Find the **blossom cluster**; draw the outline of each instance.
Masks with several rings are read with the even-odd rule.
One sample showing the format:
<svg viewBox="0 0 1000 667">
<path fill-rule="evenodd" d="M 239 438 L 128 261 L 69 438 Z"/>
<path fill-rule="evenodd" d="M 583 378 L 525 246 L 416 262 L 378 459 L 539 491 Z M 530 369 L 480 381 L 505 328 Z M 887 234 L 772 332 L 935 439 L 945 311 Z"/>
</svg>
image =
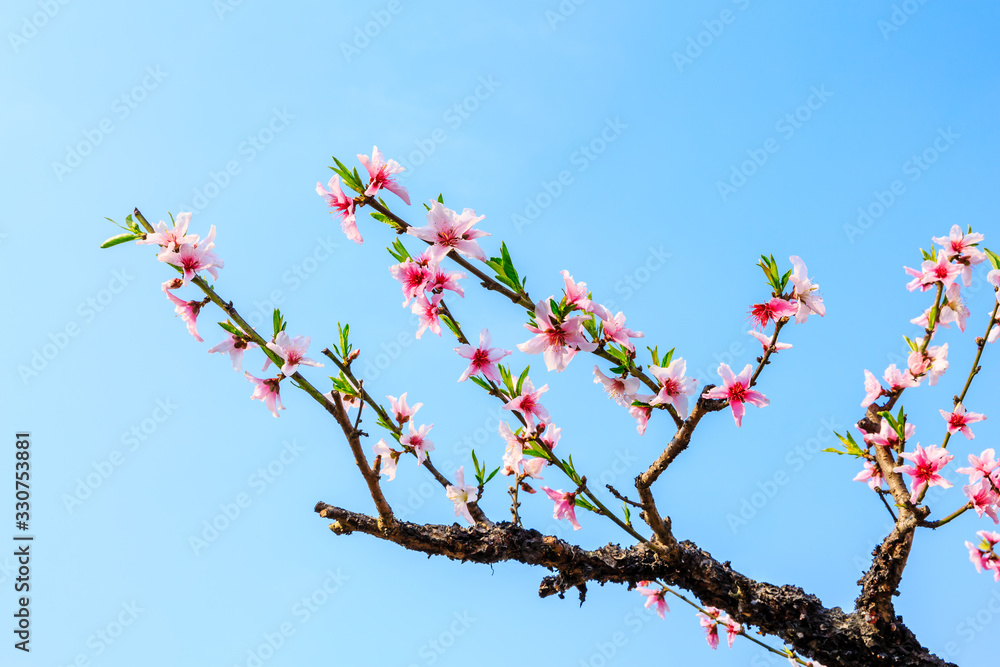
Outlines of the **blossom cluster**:
<svg viewBox="0 0 1000 667">
<path fill-rule="evenodd" d="M 910 292 L 937 289 L 935 303 L 910 321 L 924 328 L 926 334 L 919 343 L 906 338 L 910 348 L 905 369 L 891 363 L 883 372 L 881 380 L 865 368 L 865 397 L 861 404 L 872 412 L 880 407 L 875 401 L 887 396 L 886 406 L 894 401 L 905 389 L 919 387 L 926 378 L 928 385 L 935 385 L 948 368 L 948 343 L 930 345 L 941 327 L 948 328 L 953 323 L 964 333 L 970 313 L 960 291 L 972 285 L 972 268 L 988 259 L 987 253 L 978 247 L 985 237 L 954 224 L 947 236 L 932 238 L 939 247 L 923 253 L 924 259 L 919 269 L 903 267 L 912 280 L 905 286 Z M 880 491 L 886 482 L 885 474 L 871 448 L 884 447 L 907 464 L 891 466 L 890 471 L 907 475 L 910 479 L 910 503 L 919 503 L 930 486 L 949 488 L 953 486 L 941 472 L 956 457 L 946 449 L 950 436 L 960 434 L 969 441 L 975 437 L 971 425 L 986 419 L 986 415 L 967 409 L 963 402 L 968 384 L 961 397 L 957 396 L 951 410 L 938 410 L 946 425 L 946 435 L 941 445 L 916 445 L 913 451 L 906 451 L 907 443 L 915 432 L 915 425 L 906 421 L 902 408 L 896 419 L 883 410 L 878 410 L 878 432 L 870 433 L 859 424 L 858 429 L 863 433 L 866 450 L 852 449 L 853 439 L 843 439 L 850 453 L 863 458 L 864 469 L 853 478 L 857 481 L 866 482 L 872 490 Z M 968 454 L 969 466 L 955 471 L 969 476 L 969 483 L 962 488 L 968 501 L 964 509 L 973 509 L 979 517 L 988 516 L 997 524 L 1000 507 L 1000 464 L 995 459 L 995 451 L 990 447 L 978 455 Z M 979 531 L 985 541 L 978 547 L 966 542 L 973 554 L 972 560 L 978 569 L 997 569 L 996 558 L 986 531 Z M 990 322 L 985 342 L 994 343 L 1000 333 L 996 320 L 997 304 L 990 309 Z M 1000 268 L 995 268 L 987 275 L 987 282 L 995 288 L 998 305 L 1000 297 Z"/>
</svg>

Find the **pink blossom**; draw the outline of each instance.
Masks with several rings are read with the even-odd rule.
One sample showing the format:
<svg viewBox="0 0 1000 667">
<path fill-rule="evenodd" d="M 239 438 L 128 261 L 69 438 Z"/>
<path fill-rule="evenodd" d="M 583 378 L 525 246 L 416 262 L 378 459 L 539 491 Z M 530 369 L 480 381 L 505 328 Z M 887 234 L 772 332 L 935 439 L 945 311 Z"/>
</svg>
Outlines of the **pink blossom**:
<svg viewBox="0 0 1000 667">
<path fill-rule="evenodd" d="M 455 506 L 455 516 L 460 516 L 464 518 L 471 524 L 476 524 L 468 508 L 467 504 L 476 501 L 478 497 L 478 487 L 474 486 L 466 486 L 464 478 L 464 466 L 458 469 L 455 474 L 456 480 L 456 485 L 447 485 L 446 490 L 447 498 L 453 502 Z"/>
<path fill-rule="evenodd" d="M 726 629 L 728 646 L 731 650 L 736 637 L 743 632 L 740 624 L 726 614 L 723 619 Z"/>
<path fill-rule="evenodd" d="M 528 354 L 544 353 L 544 359 L 548 370 L 560 372 L 565 369 L 578 350 L 592 351 L 598 348 L 596 344 L 588 341 L 584 336 L 583 322 L 588 316 L 570 316 L 560 323 L 555 320 L 549 300 L 545 299 L 538 302 L 535 309 L 536 327 L 525 323 L 525 328 L 538 335 L 527 341 L 517 345 L 518 349 Z"/>
<path fill-rule="evenodd" d="M 922 273 L 921 282 L 925 285 L 931 286 L 940 282 L 945 289 L 949 288 L 955 280 L 962 272 L 962 267 L 950 261 L 946 253 L 941 252 L 937 256 L 936 261 L 930 260 L 925 260 L 921 265 L 921 269 Z"/>
<path fill-rule="evenodd" d="M 987 275 L 987 282 L 994 286 L 995 290 L 1000 290 L 1000 269 L 992 269 Z M 1000 301 L 1000 291 L 995 291 L 996 298 L 999 303 Z"/>
<path fill-rule="evenodd" d="M 686 367 L 686 362 L 683 358 L 679 357 L 672 360 L 666 368 L 652 365 L 648 367 L 649 372 L 658 380 L 661 386 L 655 397 L 649 401 L 650 405 L 672 405 L 677 412 L 681 419 L 686 419 L 688 414 L 688 397 L 694 394 L 697 389 L 697 379 L 685 377 Z"/>
<path fill-rule="evenodd" d="M 399 454 L 390 448 L 382 438 L 378 443 L 372 447 L 376 456 L 381 456 L 380 465 L 380 475 L 387 475 L 389 481 L 394 480 L 396 473 Z"/>
<path fill-rule="evenodd" d="M 645 337 L 643 333 L 633 331 L 625 326 L 625 316 L 620 310 L 617 315 L 612 317 L 609 311 L 603 306 L 595 304 L 592 308 L 593 312 L 602 320 L 603 326 L 603 340 L 611 342 L 616 342 L 632 352 L 635 351 L 634 344 L 628 339 L 633 338 L 640 338 Z"/>
<path fill-rule="evenodd" d="M 976 533 L 981 538 L 981 542 L 977 545 L 967 541 L 965 543 L 970 553 L 970 560 L 973 564 L 978 572 L 993 570 L 994 572 L 995 581 L 1000 581 L 1000 558 L 995 551 L 995 547 L 1000 541 L 1000 534 L 990 532 L 983 530 Z"/>
<path fill-rule="evenodd" d="M 908 267 L 904 266 L 904 271 L 913 278 L 906 286 L 907 290 L 912 292 L 919 288 L 923 292 L 932 288 L 933 285 L 923 282 L 924 272 Z"/>
<path fill-rule="evenodd" d="M 606 392 L 610 398 L 620 405 L 627 408 L 631 405 L 632 398 L 638 390 L 640 382 L 637 378 L 617 376 L 613 378 L 607 376 L 602 373 L 596 364 L 594 367 L 594 383 L 603 385 Z"/>
<path fill-rule="evenodd" d="M 520 465 L 523 459 L 523 451 L 524 443 L 520 437 L 510 429 L 506 422 L 500 421 L 498 429 L 499 433 L 506 443 L 505 451 L 502 457 L 503 467 L 501 473 L 506 476 L 513 474 L 517 474 L 520 470 Z"/>
<path fill-rule="evenodd" d="M 717 371 L 724 383 L 724 387 L 717 387 L 703 394 L 706 398 L 723 399 L 728 400 L 737 427 L 741 427 L 741 421 L 745 410 L 744 403 L 748 402 L 758 407 L 764 407 L 769 405 L 769 401 L 761 392 L 751 389 L 749 385 L 753 367 L 749 363 L 738 376 L 734 376 L 729 366 L 722 362 Z"/>
<path fill-rule="evenodd" d="M 406 402 L 407 392 L 404 392 L 398 399 L 388 394 L 387 398 L 390 402 L 391 410 L 397 422 L 401 426 L 409 420 L 423 405 L 423 403 L 418 403 L 412 407 L 408 406 Z"/>
<path fill-rule="evenodd" d="M 544 421 L 537 426 L 540 428 L 544 427 L 540 436 L 536 436 L 537 440 L 544 444 L 549 450 L 554 450 L 558 444 L 561 437 L 561 428 L 556 426 L 549 421 Z"/>
<path fill-rule="evenodd" d="M 880 469 L 878 465 L 866 460 L 863 462 L 864 470 L 856 475 L 852 480 L 855 481 L 867 482 L 870 488 L 874 490 L 880 487 L 884 480 Z"/>
<path fill-rule="evenodd" d="M 442 332 L 439 317 L 440 314 L 439 307 L 442 297 L 440 294 L 433 295 L 430 301 L 422 294 L 417 297 L 410 310 L 419 317 L 419 325 L 415 337 L 419 340 L 427 329 L 440 336 Z"/>
<path fill-rule="evenodd" d="M 963 486 L 963 493 L 969 498 L 973 508 L 981 519 L 985 512 L 996 524 L 1000 523 L 1000 519 L 998 519 L 996 506 L 1000 501 L 1000 497 L 988 479 L 983 479 L 976 483 L 969 485 Z"/>
<path fill-rule="evenodd" d="M 887 393 L 891 393 L 906 388 L 915 387 L 919 386 L 919 380 L 914 377 L 909 371 L 902 371 L 897 368 L 895 364 L 891 364 L 884 372 L 883 378 L 890 387 Z"/>
<path fill-rule="evenodd" d="M 301 335 L 293 338 L 288 336 L 285 331 L 280 331 L 275 337 L 274 341 L 267 343 L 267 347 L 285 361 L 281 368 L 282 373 L 287 377 L 292 375 L 296 372 L 299 365 L 306 365 L 316 367 L 323 367 L 323 364 L 305 356 L 307 350 L 310 343 L 310 337 Z M 266 370 L 272 362 L 268 357 L 262 370 Z"/>
<path fill-rule="evenodd" d="M 652 413 L 652 408 L 647 405 L 633 405 L 629 407 L 629 414 L 637 420 L 637 431 L 640 435 L 644 435 L 650 418 Z M 639 395 L 634 398 L 648 404 L 653 399 L 653 395 Z"/>
<path fill-rule="evenodd" d="M 177 287 L 169 287 L 174 284 L 177 279 L 173 279 L 163 283 L 162 288 L 167 297 L 175 306 L 176 315 L 180 315 L 182 319 L 186 324 L 188 330 L 195 339 L 199 342 L 203 342 L 202 338 L 198 333 L 196 327 L 196 321 L 201 308 L 207 303 L 207 298 L 203 301 L 185 301 L 173 295 L 169 290 Z"/>
<path fill-rule="evenodd" d="M 181 212 L 177 216 L 172 227 L 168 227 L 166 223 L 162 220 L 153 225 L 155 232 L 147 235 L 142 239 L 136 241 L 136 245 L 151 244 L 155 243 L 169 250 L 175 250 L 182 245 L 195 245 L 198 241 L 200 236 L 187 234 L 192 212 Z"/>
<path fill-rule="evenodd" d="M 884 391 L 878 379 L 869 370 L 865 369 L 865 381 L 864 385 L 866 393 L 865 397 L 861 404 L 861 407 L 868 407 L 884 393 Z"/>
<path fill-rule="evenodd" d="M 953 455 L 935 445 L 924 448 L 917 444 L 915 452 L 902 452 L 901 457 L 910 461 L 912 465 L 895 467 L 893 471 L 907 474 L 913 478 L 910 501 L 915 504 L 919 496 L 930 486 L 939 486 L 943 488 L 951 488 L 953 484 L 937 473 L 953 459 Z"/>
<path fill-rule="evenodd" d="M 426 458 L 427 453 L 435 450 L 434 443 L 426 438 L 427 433 L 433 428 L 433 424 L 427 425 L 422 425 L 419 430 L 415 429 L 412 420 L 408 425 L 409 433 L 403 435 L 400 439 L 400 444 L 410 447 L 416 456 L 418 461 L 418 465 L 421 465 Z"/>
<path fill-rule="evenodd" d="M 985 259 L 985 254 L 973 246 L 984 241 L 984 236 L 980 233 L 973 233 L 965 234 L 959 225 L 953 224 L 948 237 L 933 237 L 933 241 L 943 246 L 943 251 L 949 259 L 959 256 L 965 255 L 972 259 L 977 258 L 972 263 L 977 264 Z"/>
<path fill-rule="evenodd" d="M 533 457 L 526 460 L 522 460 L 523 474 L 534 479 L 544 479 L 539 473 L 549 464 L 546 460 L 541 458 Z"/>
<path fill-rule="evenodd" d="M 947 289 L 937 317 L 936 324 L 950 329 L 950 323 L 957 322 L 960 330 L 964 332 L 970 311 L 966 306 L 960 295 L 960 287 L 958 283 L 954 283 Z M 929 319 L 931 308 L 929 307 L 919 316 L 910 320 L 910 322 L 929 329 Z"/>
<path fill-rule="evenodd" d="M 539 401 L 540 395 L 549 389 L 548 384 L 544 385 L 536 391 L 529 376 L 525 380 L 522 386 L 520 395 L 504 405 L 504 409 L 514 411 L 519 411 L 530 426 L 536 418 L 541 421 L 549 418 L 549 413 Z"/>
<path fill-rule="evenodd" d="M 918 385 L 922 376 L 926 375 L 931 386 L 935 385 L 940 377 L 949 368 L 948 356 L 948 343 L 938 346 L 931 346 L 922 354 L 918 351 L 911 352 L 908 358 L 909 376 Z M 905 384 L 901 386 L 911 386 Z"/>
<path fill-rule="evenodd" d="M 651 581 L 639 581 L 637 591 L 646 598 L 645 608 L 655 607 L 657 613 L 661 619 L 665 618 L 665 612 L 669 612 L 670 610 L 664 598 L 667 590 L 664 586 L 659 589 L 649 588 Z"/>
<path fill-rule="evenodd" d="M 256 386 L 251 397 L 252 400 L 261 400 L 271 412 L 276 419 L 278 416 L 277 409 L 285 409 L 280 398 L 279 389 L 280 378 L 259 379 L 246 372 L 244 376 Z"/>
<path fill-rule="evenodd" d="M 564 518 L 568 519 L 575 531 L 583 528 L 577 521 L 575 513 L 575 493 L 568 493 L 561 490 L 555 491 L 547 487 L 542 487 L 542 489 L 555 504 L 553 518 L 560 519 Z"/>
<path fill-rule="evenodd" d="M 750 319 L 756 322 L 755 326 L 759 326 L 762 331 L 772 321 L 777 321 L 786 317 L 793 317 L 797 315 L 799 308 L 799 302 L 793 303 L 779 297 L 775 297 L 764 303 L 753 305 L 750 310 L 751 315 Z"/>
<path fill-rule="evenodd" d="M 706 613 L 698 612 L 697 615 L 700 620 L 700 624 L 706 631 L 706 639 L 709 646 L 714 650 L 718 648 L 719 640 L 717 619 L 722 610 L 712 607 L 706 607 Z"/>
<path fill-rule="evenodd" d="M 978 457 L 973 454 L 968 454 L 968 459 L 971 466 L 957 469 L 957 473 L 970 475 L 970 485 L 985 477 L 992 477 L 994 471 L 1000 470 L 1000 463 L 995 458 L 995 452 L 993 448 L 989 448 L 984 450 Z"/>
<path fill-rule="evenodd" d="M 371 161 L 367 156 L 360 154 L 356 156 L 369 173 L 370 181 L 364 195 L 375 195 L 382 187 L 397 195 L 409 206 L 410 200 L 406 188 L 398 183 L 392 176 L 406 169 L 393 159 L 386 161 L 383 154 L 374 145 Z"/>
<path fill-rule="evenodd" d="M 767 351 L 771 345 L 771 340 L 772 336 L 767 335 L 755 330 L 749 330 L 748 333 L 760 342 L 764 351 Z M 787 349 L 791 349 L 793 346 L 787 343 L 776 341 L 774 347 L 775 352 Z"/>
<path fill-rule="evenodd" d="M 446 289 L 454 292 L 464 298 L 464 289 L 458 284 L 458 280 L 466 278 L 466 274 L 462 272 L 448 272 L 439 265 L 431 264 L 428 268 L 428 277 L 424 289 L 436 293 L 441 293 Z"/>
<path fill-rule="evenodd" d="M 501 378 L 496 364 L 499 360 L 513 353 L 511 351 L 490 347 L 491 337 L 488 329 L 483 328 L 480 334 L 480 342 L 478 348 L 471 345 L 461 345 L 453 349 L 459 356 L 471 360 L 469 365 L 458 380 L 460 382 L 467 380 L 470 376 L 481 373 L 485 377 L 495 383 L 501 383 Z"/>
<path fill-rule="evenodd" d="M 963 404 L 959 403 L 950 414 L 939 408 L 940 415 L 948 422 L 947 430 L 950 435 L 960 431 L 967 439 L 973 439 L 975 436 L 968 427 L 969 424 L 985 420 L 986 418 L 982 413 L 967 412 Z"/>
<path fill-rule="evenodd" d="M 575 283 L 572 277 L 566 269 L 560 272 L 564 279 L 565 287 L 565 302 L 574 306 L 574 308 L 585 311 L 590 311 L 591 307 L 591 301 L 589 297 L 589 293 L 585 282 Z"/>
<path fill-rule="evenodd" d="M 329 191 L 323 188 L 321 184 L 317 181 L 316 192 L 326 200 L 329 206 L 336 209 L 341 217 L 341 227 L 347 238 L 358 244 L 363 244 L 363 239 L 356 225 L 355 210 L 355 202 L 353 198 L 345 195 L 340 186 L 340 177 L 335 175 L 330 180 L 328 184 Z"/>
<path fill-rule="evenodd" d="M 427 225 L 423 227 L 409 227 L 406 232 L 433 245 L 426 251 L 432 263 L 438 264 L 449 251 L 453 249 L 465 255 L 485 262 L 487 258 L 475 239 L 490 235 L 478 229 L 472 229 L 473 225 L 486 216 L 476 216 L 474 209 L 465 208 L 460 215 L 435 200 L 427 214 Z"/>
<path fill-rule="evenodd" d="M 428 267 L 408 258 L 403 262 L 388 267 L 394 279 L 401 283 L 404 297 L 403 307 L 409 306 L 411 300 L 418 297 L 423 293 L 425 285 L 431 277 L 431 272 Z"/>
<path fill-rule="evenodd" d="M 880 429 L 878 433 L 872 434 L 866 432 L 859 428 L 864 434 L 864 439 L 867 444 L 895 448 L 900 444 L 899 439 L 899 435 L 886 418 L 880 421 Z M 915 432 L 916 427 L 914 424 L 907 422 L 904 427 L 904 434 L 905 440 L 909 440 Z"/>
<path fill-rule="evenodd" d="M 238 372 L 242 370 L 241 365 L 243 354 L 246 350 L 257 347 L 257 344 L 244 338 L 229 333 L 228 338 L 217 345 L 208 350 L 209 353 L 218 353 L 227 352 L 230 356 L 233 367 Z"/>
<path fill-rule="evenodd" d="M 960 226 L 956 224 L 951 227 L 949 237 L 933 237 L 934 242 L 943 246 L 942 252 L 950 259 L 958 259 L 962 265 L 962 276 L 965 286 L 971 286 L 971 267 L 982 262 L 986 259 L 986 255 L 974 245 L 984 241 L 984 236 L 979 233 L 973 233 L 965 234 Z"/>
<path fill-rule="evenodd" d="M 183 273 L 182 285 L 187 285 L 190 280 L 195 277 L 196 273 L 203 270 L 208 271 L 214 279 L 218 279 L 218 268 L 224 268 L 224 263 L 212 252 L 216 230 L 212 224 L 209 234 L 202 240 L 194 244 L 183 244 L 174 249 L 166 248 L 156 258 L 161 261 L 180 268 Z"/>
<path fill-rule="evenodd" d="M 797 256 L 789 256 L 794 268 L 790 279 L 794 286 L 793 298 L 798 299 L 800 303 L 795 318 L 796 324 L 806 322 L 809 315 L 814 313 L 825 317 L 825 307 L 822 299 L 818 293 L 818 285 L 813 284 L 809 278 L 806 266 L 802 259 Z"/>
</svg>

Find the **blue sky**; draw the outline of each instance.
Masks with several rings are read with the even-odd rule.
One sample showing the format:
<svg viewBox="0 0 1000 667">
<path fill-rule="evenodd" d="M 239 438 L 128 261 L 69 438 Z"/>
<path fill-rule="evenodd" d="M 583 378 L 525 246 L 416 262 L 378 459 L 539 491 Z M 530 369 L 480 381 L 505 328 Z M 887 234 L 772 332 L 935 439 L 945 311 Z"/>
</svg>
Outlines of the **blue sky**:
<svg viewBox="0 0 1000 667">
<path fill-rule="evenodd" d="M 536 597 L 543 571 L 509 563 L 489 568 L 427 558 L 361 535 L 335 537 L 311 510 L 319 500 L 361 511 L 373 509 L 337 428 L 305 396 L 287 392 L 280 420 L 249 399 L 252 387 L 208 348 L 221 338 L 218 310 L 202 313 L 203 344 L 189 336 L 158 288 L 173 274 L 142 247 L 97 248 L 135 206 L 152 221 L 192 209 L 192 232 L 218 228 L 219 292 L 257 322 L 279 304 L 293 334 L 311 335 L 313 356 L 334 340 L 337 322 L 350 322 L 368 386 L 377 395 L 408 393 L 432 431 L 441 470 L 470 467 L 469 448 L 496 466 L 502 452 L 496 404 L 455 380 L 465 368 L 448 338 L 413 339 L 414 322 L 388 272 L 391 232 L 373 221 L 362 223 L 363 247 L 348 242 L 314 190 L 334 155 L 351 165 L 374 145 L 405 165 L 411 208 L 388 196 L 396 212 L 421 225 L 421 203 L 443 193 L 449 207 L 476 209 L 491 254 L 504 239 L 536 299 L 558 292 L 565 268 L 662 350 L 675 347 L 692 373 L 712 381 L 720 360 L 741 367 L 757 355 L 745 311 L 768 294 L 755 258 L 802 256 L 825 298 L 828 315 L 787 329 L 793 349 L 777 356 L 759 383 L 772 405 L 749 412 L 738 432 L 726 412 L 708 418 L 656 492 L 677 533 L 754 578 L 802 586 L 831 606 L 851 607 L 872 547 L 884 535 L 886 514 L 849 460 L 815 451 L 860 419 L 863 373 L 901 360 L 902 335 L 919 332 L 908 320 L 928 306 L 926 295 L 908 293 L 903 269 L 953 224 L 973 225 L 995 248 L 1000 8 L 986 2 L 696 3 L 509 2 L 498 5 L 411 2 L 301 3 L 277 8 L 254 2 L 92 3 L 13 1 L 2 12 L 0 142 L 7 214 L 0 223 L 0 264 L 8 297 L 3 434 L 32 433 L 33 639 L 30 657 L 4 646 L 4 665 L 202 665 L 501 664 L 517 658 L 553 664 L 785 665 L 745 641 L 710 652 L 692 610 L 677 600 L 665 622 L 642 613 L 640 596 L 619 586 L 591 587 L 587 603 Z M 961 664 L 982 664 L 996 652 L 1000 586 L 971 568 L 963 542 L 991 523 L 964 518 L 940 530 L 918 534 L 896 608 L 926 646 Z M 512 363 L 530 365 L 567 450 L 587 475 L 626 488 L 671 436 L 666 420 L 653 421 L 646 435 L 592 383 L 592 361 L 581 355 L 562 374 L 546 373 L 541 360 L 516 353 Z M 967 297 L 974 319 L 965 335 L 946 330 L 953 369 L 939 385 L 908 393 L 904 402 L 922 444 L 940 442 L 944 429 L 938 412 L 961 387 L 992 297 L 981 275 Z M 466 282 L 467 298 L 450 304 L 468 332 L 487 327 L 506 350 L 527 339 L 522 312 Z M 423 471 L 406 463 L 385 493 L 409 520 L 449 523 L 453 507 Z M 989 416 L 973 443 L 952 439 L 957 460 L 998 441 L 995 347 L 988 347 L 966 405 Z M 525 524 L 595 547 L 627 537 L 588 514 L 576 534 L 551 518 L 551 502 L 535 495 L 522 503 Z M 484 508 L 496 521 L 509 516 L 503 479 L 488 487 Z M 4 615 L 13 613 L 12 560 L 0 558 Z M 955 488 L 931 506 L 940 517 L 963 502 Z M 322 387 L 328 368 L 306 374 Z M 569 484 L 549 472 L 554 489 Z"/>
</svg>

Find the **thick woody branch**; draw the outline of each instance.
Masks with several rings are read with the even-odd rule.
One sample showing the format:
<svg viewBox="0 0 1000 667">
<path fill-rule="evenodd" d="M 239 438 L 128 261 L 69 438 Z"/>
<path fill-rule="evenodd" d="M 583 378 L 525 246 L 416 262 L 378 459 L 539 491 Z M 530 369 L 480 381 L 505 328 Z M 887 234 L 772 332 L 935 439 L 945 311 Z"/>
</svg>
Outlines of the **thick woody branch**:
<svg viewBox="0 0 1000 667">
<path fill-rule="evenodd" d="M 640 580 L 657 580 L 691 591 L 705 604 L 724 609 L 740 623 L 757 626 L 763 633 L 779 637 L 799 652 L 830 666 L 886 665 L 939 666 L 949 664 L 924 650 L 899 618 L 891 628 L 872 626 L 860 614 L 846 614 L 839 608 L 825 608 L 818 598 L 795 587 L 758 582 L 732 569 L 729 563 L 721 563 L 689 541 L 676 543 L 664 553 L 643 543 L 627 549 L 612 544 L 589 551 L 556 538 L 506 523 L 469 527 L 418 524 L 399 522 L 391 527 L 380 526 L 377 519 L 320 502 L 314 511 L 332 521 L 330 529 L 339 535 L 364 533 L 421 553 L 445 556 L 454 560 L 488 564 L 510 561 L 546 567 L 557 573 L 544 579 L 539 592 L 543 598 L 592 582 L 633 585 Z"/>
</svg>

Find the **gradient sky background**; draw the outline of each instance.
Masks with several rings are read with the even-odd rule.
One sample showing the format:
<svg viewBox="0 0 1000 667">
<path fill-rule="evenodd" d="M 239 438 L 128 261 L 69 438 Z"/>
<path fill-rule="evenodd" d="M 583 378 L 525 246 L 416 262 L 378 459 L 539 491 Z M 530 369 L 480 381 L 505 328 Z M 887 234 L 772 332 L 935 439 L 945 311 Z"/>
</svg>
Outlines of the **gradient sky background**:
<svg viewBox="0 0 1000 667">
<path fill-rule="evenodd" d="M 97 248 L 135 205 L 152 221 L 193 209 L 192 232 L 218 228 L 217 251 L 226 262 L 216 288 L 256 322 L 279 300 L 293 334 L 311 335 L 313 357 L 334 340 L 337 322 L 350 322 L 370 391 L 421 401 L 442 471 L 470 466 L 469 445 L 494 466 L 502 453 L 495 402 L 456 379 L 465 367 L 448 337 L 411 338 L 416 327 L 387 268 L 390 231 L 374 221 L 362 222 L 363 247 L 347 242 L 314 188 L 335 155 L 350 165 L 375 145 L 404 164 L 413 206 L 385 197 L 406 219 L 422 225 L 421 204 L 443 192 L 448 205 L 482 213 L 488 253 L 507 243 L 535 298 L 558 293 L 565 268 L 663 351 L 675 346 L 692 373 L 711 381 L 720 360 L 741 368 L 759 353 L 747 333 L 746 310 L 768 292 L 755 261 L 761 252 L 803 256 L 826 301 L 828 316 L 786 329 L 794 348 L 779 355 L 760 380 L 771 407 L 750 409 L 739 431 L 728 412 L 709 417 L 656 491 L 677 532 L 753 578 L 802 586 L 830 606 L 852 607 L 861 570 L 884 533 L 887 514 L 866 486 L 852 481 L 858 462 L 814 451 L 862 417 L 863 371 L 901 361 L 902 335 L 919 333 L 908 321 L 929 305 L 929 294 L 908 293 L 903 269 L 954 223 L 976 227 L 997 248 L 999 7 L 989 2 L 689 3 L 509 2 L 505 3 L 315 2 L 38 3 L 13 0 L 4 4 L 0 117 L 5 214 L 0 224 L 0 257 L 6 296 L 3 438 L 25 428 L 32 432 L 33 650 L 28 657 L 4 644 L 4 665 L 250 665 L 268 635 L 291 629 L 265 665 L 663 664 L 749 665 L 788 664 L 744 640 L 712 652 L 692 610 L 676 599 L 665 622 L 641 613 L 642 597 L 619 586 L 591 586 L 587 603 L 536 596 L 544 571 L 516 564 L 483 567 L 424 557 L 362 535 L 335 537 L 311 509 L 320 500 L 366 512 L 373 509 L 338 429 L 307 397 L 286 389 L 282 417 L 274 420 L 223 356 L 205 354 L 222 336 L 219 310 L 204 310 L 197 344 L 159 290 L 173 274 L 144 247 Z M 940 530 L 918 534 L 896 608 L 927 647 L 965 666 L 995 660 L 1000 586 L 972 569 L 963 542 L 992 522 L 966 517 Z M 668 420 L 656 419 L 640 439 L 632 419 L 592 384 L 592 359 L 580 355 L 563 374 L 546 373 L 541 359 L 515 353 L 513 364 L 528 364 L 563 435 L 560 447 L 588 476 L 626 488 L 671 436 Z M 946 330 L 953 370 L 938 385 L 908 392 L 904 401 L 922 444 L 939 443 L 945 428 L 938 411 L 962 385 L 992 299 L 980 272 L 968 298 L 974 317 L 966 334 Z M 507 350 L 527 339 L 522 312 L 466 282 L 467 298 L 449 300 L 468 333 L 486 326 Z M 391 503 L 410 520 L 450 523 L 453 505 L 409 460 L 385 488 Z M 998 443 L 997 348 L 992 346 L 965 404 L 991 418 L 951 445 L 958 459 Z M 525 524 L 594 547 L 627 538 L 594 515 L 581 514 L 582 532 L 554 520 L 546 497 L 523 499 Z M 244 493 L 250 502 L 200 551 L 190 543 Z M 11 624 L 13 559 L 0 556 L 0 609 Z M 484 508 L 495 521 L 508 517 L 504 479 L 488 486 Z M 725 195 L 719 189 L 747 159 L 767 160 Z M 931 502 L 937 517 L 963 504 L 958 487 Z M 13 444 L 4 447 L 4 479 L 13 468 Z M 327 390 L 325 367 L 306 374 Z M 545 483 L 561 489 L 569 483 L 550 471 Z M 255 373 L 263 360 L 258 351 L 244 366 Z"/>
</svg>

